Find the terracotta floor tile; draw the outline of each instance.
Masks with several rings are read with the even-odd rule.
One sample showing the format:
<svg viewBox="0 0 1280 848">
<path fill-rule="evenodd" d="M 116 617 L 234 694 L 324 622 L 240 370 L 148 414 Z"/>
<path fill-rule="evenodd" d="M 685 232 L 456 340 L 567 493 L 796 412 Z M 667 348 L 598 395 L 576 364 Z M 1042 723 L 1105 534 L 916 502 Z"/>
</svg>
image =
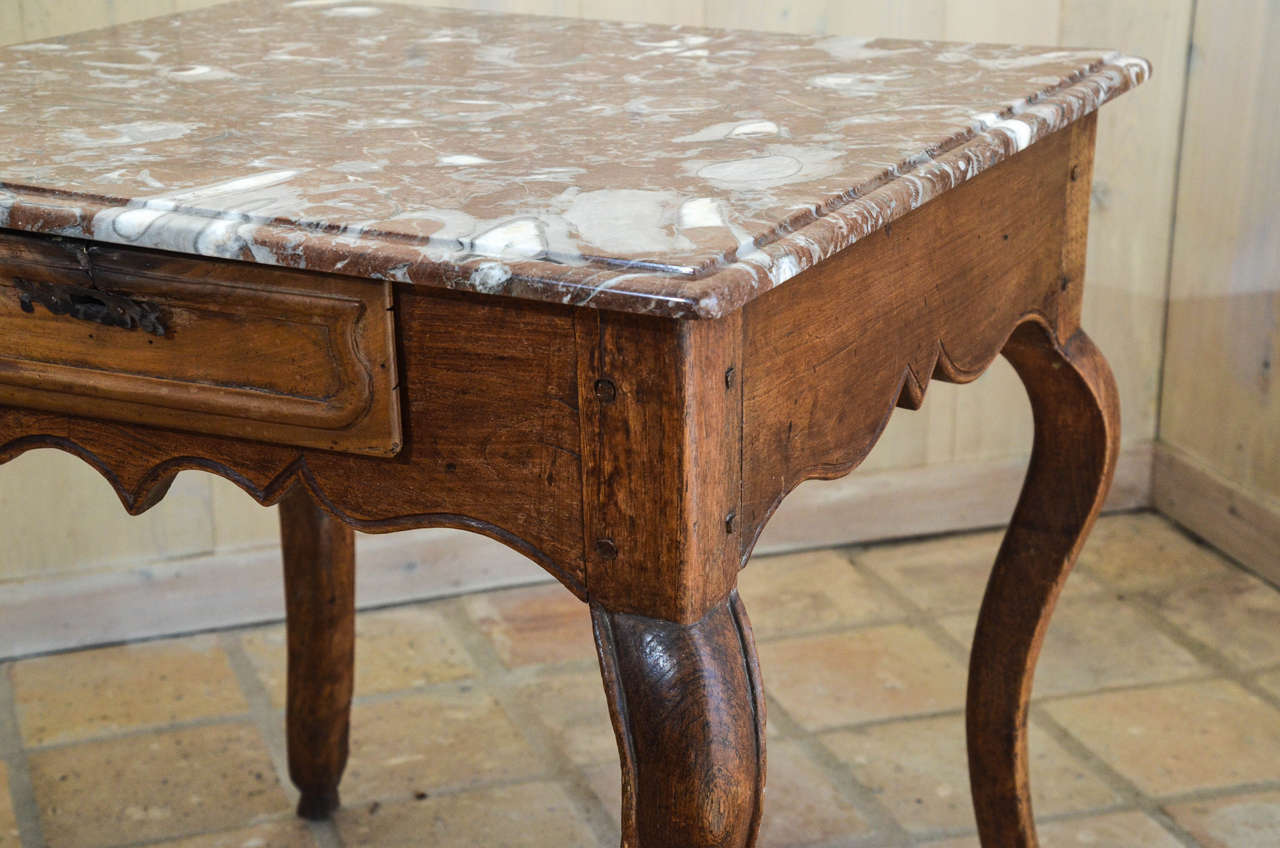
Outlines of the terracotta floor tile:
<svg viewBox="0 0 1280 848">
<path fill-rule="evenodd" d="M 763 645 L 760 649 L 763 680 L 767 690 L 789 715 L 807 729 L 812 730 L 865 721 L 959 708 L 964 704 L 965 668 L 930 640 L 921 630 L 897 625 L 817 637 L 797 638 Z"/>
<path fill-rule="evenodd" d="M 461 643 L 441 614 L 431 606 L 414 606 L 362 613 L 357 618 L 356 674 L 355 683 L 357 695 L 394 691 L 406 688 L 460 680 L 474 676 L 477 670 Z"/>
<path fill-rule="evenodd" d="M 1077 564 L 1079 570 L 1117 590 L 1127 592 L 1150 592 L 1228 573 L 1235 569 L 1212 548 L 1198 543 L 1160 515 L 1144 512 L 1105 516 L 1098 521 L 1080 554 Z"/>
<path fill-rule="evenodd" d="M 384 610 L 360 612 L 356 619 L 355 687 L 357 696 L 396 691 L 469 678 L 476 674 L 475 666 L 458 639 L 433 605 L 418 605 Z M 249 630 L 240 639 L 276 707 L 284 706 L 287 676 L 287 643 L 284 625 Z"/>
<path fill-rule="evenodd" d="M 1273 848 L 1280 845 L 1280 791 L 1261 794 L 1248 795 L 1175 805 L 1165 808 L 1176 821 L 1196 838 L 1203 848 Z"/>
<path fill-rule="evenodd" d="M 1212 670 L 1171 639 L 1159 633 L 1137 610 L 1111 597 L 1100 596 L 1092 598 L 1079 598 L 1060 604 L 1054 612 L 1036 670 L 1033 695 L 1039 697 L 1088 692 L 1103 689 L 1169 681 L 1213 674 Z M 964 644 L 969 645 L 975 624 L 973 616 L 955 616 L 941 620 L 942 627 Z"/>
<path fill-rule="evenodd" d="M 169 842 L 153 843 L 147 848 L 317 848 L 317 843 L 307 823 L 289 814 L 287 817 L 241 829 L 197 836 Z"/>
<path fill-rule="evenodd" d="M 1060 822 L 1038 824 L 1037 828 L 1042 848 L 1163 848 L 1182 848 L 1182 844 L 1153 820 L 1138 812 L 1124 812 Z M 981 848 L 975 835 L 965 837 L 922 843 L 920 848 Z"/>
<path fill-rule="evenodd" d="M 599 671 L 592 671 L 544 678 L 519 690 L 519 697 L 539 714 L 540 719 L 550 730 L 553 743 L 573 762 L 580 765 L 600 763 L 617 763 L 618 751 Z"/>
<path fill-rule="evenodd" d="M 15 815 L 11 803 L 7 768 L 4 763 L 0 761 L 0 848 L 18 848 L 19 842 L 19 834 Z"/>
<path fill-rule="evenodd" d="M 1081 845 L 1095 848 L 1181 848 L 1182 844 L 1155 821 L 1140 812 L 1124 812 L 1082 819 L 1044 824 L 1038 827 L 1043 848 L 1076 848 Z"/>
<path fill-rule="evenodd" d="M 1280 670 L 1265 673 L 1256 678 L 1259 685 L 1278 698 L 1280 698 Z"/>
<path fill-rule="evenodd" d="M 588 608 L 557 584 L 476 594 L 459 601 L 507 668 L 573 663 L 526 674 L 515 696 L 539 715 L 542 727 L 518 728 L 486 688 L 479 669 L 436 602 L 368 613 L 358 616 L 357 694 L 378 696 L 357 705 L 338 828 L 346 846 L 598 846 L 592 815 L 526 742 L 527 733 L 541 733 L 577 767 L 616 823 L 619 792 L 618 757 L 595 659 Z M 1053 620 L 1037 677 L 1036 695 L 1069 695 L 1044 705 L 1075 737 L 1154 798 L 1275 780 L 1280 754 L 1280 710 L 1227 681 L 1186 681 L 1213 673 L 1173 641 L 1157 634 L 1121 595 L 1140 592 L 1186 633 L 1213 646 L 1280 698 L 1280 593 L 1243 574 L 1160 518 L 1148 514 L 1106 517 L 1099 524 Z M 876 547 L 859 552 L 855 566 L 838 550 L 759 558 L 743 573 L 740 587 L 761 644 L 764 682 L 776 707 L 824 742 L 909 830 L 917 835 L 972 827 L 963 736 L 964 666 L 922 628 L 890 623 L 907 613 L 859 569 L 871 569 L 966 642 L 1001 534 L 990 532 Z M 24 735 L 31 745 L 57 745 L 27 755 L 47 841 L 54 848 L 150 842 L 161 848 L 316 848 L 312 829 L 295 819 L 259 733 L 244 721 L 99 739 L 102 735 L 248 711 L 217 637 L 202 636 L 20 661 L 10 671 Z M 875 836 L 838 775 L 832 778 L 797 739 L 777 736 L 770 734 L 770 772 L 760 848 L 846 844 L 906 848 L 907 837 Z M 1119 802 L 1105 785 L 1048 734 L 1032 724 L 1033 790 L 1038 814 L 1087 813 L 1091 816 L 1041 825 L 1043 848 L 1176 848 L 1182 844 L 1142 812 L 1094 814 Z M 1170 805 L 1168 812 L 1207 848 L 1280 846 L 1280 792 Z M 239 637 L 278 707 L 284 702 L 285 631 L 276 627 L 243 631 Z M 0 848 L 18 848 L 4 769 L 0 762 Z M 927 843 L 930 848 L 979 848 L 972 835 Z M 443 691 L 405 692 L 437 683 Z M 1160 683 L 1156 688 L 1097 690 Z"/>
<path fill-rule="evenodd" d="M 777 741 L 768 746 L 767 757 L 766 800 L 758 848 L 792 848 L 817 842 L 840 841 L 865 836 L 869 831 L 869 824 L 858 812 L 855 806 L 795 741 Z"/>
<path fill-rule="evenodd" d="M 820 740 L 851 768 L 858 781 L 872 790 L 904 827 L 913 832 L 975 828 L 970 794 L 963 718 L 957 715 L 937 718 L 900 722 L 826 734 Z M 1033 803 L 1038 815 L 1050 815 L 1102 808 L 1118 801 L 1112 792 L 1080 762 L 1051 737 L 1033 724 L 1030 733 Z"/>
<path fill-rule="evenodd" d="M 336 818 L 339 831 L 347 848 L 430 845 L 434 848 L 567 848 L 597 848 L 599 842 L 561 787 L 554 783 L 526 783 L 509 786 L 487 788 L 462 794 L 382 805 L 365 804 L 340 810 Z"/>
<path fill-rule="evenodd" d="M 255 728 L 247 724 L 222 724 L 72 745 L 28 754 L 31 778 L 47 843 L 58 848 L 83 848 L 181 836 L 246 823 L 262 815 L 287 813 L 290 805 L 276 778 L 265 744 Z"/>
<path fill-rule="evenodd" d="M 765 639 L 784 634 L 840 626 L 847 626 L 899 617 L 905 614 L 904 610 L 875 588 L 856 571 L 844 555 L 834 550 L 824 550 L 787 555 L 754 558 L 741 574 L 739 587 L 757 639 Z"/>
<path fill-rule="evenodd" d="M 515 727 L 495 700 L 487 694 L 462 688 L 455 692 L 407 695 L 376 703 L 357 704 L 353 710 L 350 759 L 342 785 L 343 798 L 353 802 L 377 799 L 387 801 L 410 797 L 416 793 L 463 787 L 489 781 L 517 779 L 534 775 L 546 766 L 535 757 L 519 729 Z"/>
<path fill-rule="evenodd" d="M 271 625 L 243 631 L 239 637 L 241 645 L 254 668 L 260 681 L 266 690 L 272 704 L 277 707 L 283 707 L 285 703 L 287 674 L 287 648 L 285 625 Z"/>
<path fill-rule="evenodd" d="M 620 831 L 621 810 L 621 781 L 620 766 L 616 760 L 611 763 L 599 763 L 581 768 L 589 786 L 608 814 L 611 820 Z M 618 840 L 614 839 L 609 842 L 610 845 Z"/>
<path fill-rule="evenodd" d="M 1077 697 L 1044 705 L 1050 714 L 1096 754 L 1151 797 L 1276 779 L 1276 763 L 1280 761 L 1280 713 L 1232 682 L 1210 681 Z"/>
<path fill-rule="evenodd" d="M 977 614 L 1004 530 L 941 537 L 923 541 L 874 546 L 858 553 L 855 560 L 883 578 L 927 612 L 934 614 L 968 613 Z M 1072 597 L 1103 593 L 1106 589 L 1086 574 L 1075 572 L 1068 581 L 1066 595 Z"/>
<path fill-rule="evenodd" d="M 588 607 L 558 583 L 472 595 L 466 599 L 466 608 L 473 621 L 488 637 L 502 662 L 509 668 L 568 661 L 594 661 L 595 653 Z"/>
<path fill-rule="evenodd" d="M 869 826 L 856 807 L 795 741 L 770 742 L 767 754 L 766 800 L 758 848 L 796 848 L 814 843 L 866 837 Z M 620 824 L 620 773 L 616 762 L 596 765 L 583 769 L 588 782 L 615 824 Z"/>
<path fill-rule="evenodd" d="M 926 540 L 873 546 L 857 553 L 854 560 L 891 584 L 919 606 L 932 613 L 945 613 L 971 610 L 976 613 L 1002 537 L 1002 530 L 940 537 Z"/>
<path fill-rule="evenodd" d="M 1280 591 L 1243 571 L 1234 570 L 1210 580 L 1179 587 L 1157 599 L 1158 608 L 1163 615 L 1190 635 L 1216 649 L 1238 668 L 1250 670 L 1280 663 Z"/>
<path fill-rule="evenodd" d="M 226 656 L 214 636 L 199 636 L 67 653 L 18 661 L 9 667 L 24 743 L 30 746 L 86 739 L 122 730 L 162 725 L 178 721 L 240 714 L 248 710 Z"/>
<path fill-rule="evenodd" d="M 975 834 L 970 836 L 947 838 L 935 841 L 928 841 L 916 843 L 919 848 L 982 848 Z M 1041 848 L 1047 848 L 1047 846 L 1042 845 Z"/>
</svg>

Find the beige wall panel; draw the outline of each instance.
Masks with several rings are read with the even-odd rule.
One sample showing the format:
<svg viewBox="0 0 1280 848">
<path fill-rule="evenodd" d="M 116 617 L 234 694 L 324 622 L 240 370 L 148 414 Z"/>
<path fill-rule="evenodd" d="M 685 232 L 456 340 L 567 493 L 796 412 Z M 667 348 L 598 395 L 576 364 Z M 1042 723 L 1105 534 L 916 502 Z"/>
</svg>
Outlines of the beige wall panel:
<svg viewBox="0 0 1280 848">
<path fill-rule="evenodd" d="M 825 3 L 818 0 L 776 0 L 772 2 L 743 3 L 737 0 L 704 0 L 705 21 L 708 26 L 783 32 L 825 32 Z"/>
<path fill-rule="evenodd" d="M 943 38 L 945 30 L 945 0 L 865 0 L 861 2 L 842 2 L 834 0 L 825 4 L 825 31 L 835 34 L 868 37 L 886 37 L 924 39 Z"/>
<path fill-rule="evenodd" d="M 1190 0 L 1122 0 L 1062 0 L 1058 38 L 1064 44 L 1120 47 L 1151 59 L 1157 70 L 1153 80 L 1100 113 L 1089 243 L 1084 326 L 1108 356 L 1121 393 L 1123 443 L 1128 446 L 1150 442 L 1155 438 L 1170 235 L 1187 42 L 1191 19 Z M 1007 364 L 1000 360 L 976 385 L 958 390 L 954 428 L 954 461 L 969 462 L 1019 455 L 1029 450 L 1033 428 L 1026 398 L 1018 379 Z M 1037 41 L 1035 27 L 1024 22 L 1022 30 L 1003 28 L 1006 37 Z M 949 36 L 953 36 L 957 4 L 949 11 Z M 940 428 L 928 435 L 933 441 L 946 438 Z"/>
<path fill-rule="evenodd" d="M 1088 327 L 1115 364 L 1123 395 L 1126 443 L 1149 440 L 1154 434 L 1165 267 L 1185 49 L 1191 0 L 847 0 L 770 0 L 766 2 L 641 0 L 397 0 L 410 3 L 631 20 L 864 36 L 1114 45 L 1148 56 L 1158 65 L 1155 79 L 1102 114 L 1086 308 Z M 83 498 L 84 540 L 104 533 L 109 545 L 69 541 L 64 548 L 26 555 L 35 568 L 102 567 L 102 563 L 151 560 L 171 550 L 186 555 L 202 545 L 225 551 L 274 544 L 277 532 L 275 511 L 261 509 L 233 485 L 218 478 L 184 474 L 168 499 L 142 519 L 127 519 L 102 481 L 86 467 L 71 472 L 75 460 L 42 451 L 0 473 L 0 504 L 20 493 L 27 503 L 23 517 L 48 515 L 69 498 Z M 1032 432 L 1025 396 L 1010 368 L 1000 361 L 978 383 L 969 386 L 931 385 L 922 411 L 897 411 L 882 441 L 863 466 L 866 472 L 1025 456 Z M 39 38 L 175 10 L 187 10 L 222 3 L 226 0 L 0 0 L 11 14 L 0 16 L 0 41 Z M 184 485 L 200 491 L 208 506 L 202 516 L 173 506 Z M 63 486 L 5 488 L 7 478 L 62 475 Z"/>
<path fill-rule="evenodd" d="M 1190 0 L 1122 0 L 1062 0 L 1060 21 L 1045 13 L 1045 22 L 1014 14 L 1005 25 L 990 24 L 992 31 L 1029 42 L 1056 29 L 1062 44 L 1117 46 L 1149 58 L 1158 69 L 1154 79 L 1116 105 L 1101 110 L 1089 244 L 1084 325 L 1110 359 L 1121 392 L 1124 444 L 1147 444 L 1155 438 L 1170 235 L 1187 42 L 1191 19 Z M 1015 373 L 1000 360 L 975 386 L 961 388 L 947 387 L 942 391 L 956 393 L 951 460 L 969 462 L 1020 455 L 1030 449 L 1032 424 L 1025 395 Z M 942 421 L 928 432 L 930 463 L 946 458 L 942 444 L 949 436 Z M 887 462 L 911 455 L 896 431 L 886 434 Z M 949 6 L 948 37 L 963 33 L 952 29 L 962 4 Z M 1001 11 L 1000 4 L 988 4 L 990 10 Z"/>
<path fill-rule="evenodd" d="M 23 24 L 22 9 L 18 0 L 0 0 L 0 45 L 23 42 Z"/>
<path fill-rule="evenodd" d="M 29 452 L 0 467 L 0 539 L 0 582 L 97 570 L 129 570 L 149 562 L 179 558 L 209 552 L 213 546 L 209 487 L 205 476 L 189 472 L 179 475 L 163 502 L 140 517 L 129 517 L 106 480 L 81 459 L 57 450 L 39 450 Z"/>
<path fill-rule="evenodd" d="M 20 3 L 24 34 L 23 40 L 42 39 L 79 31 L 113 25 L 171 13 L 174 9 L 174 0 L 0 0 L 5 3 Z"/>
<path fill-rule="evenodd" d="M 939 38 L 943 34 L 945 0 L 797 0 L 778 2 L 741 3 L 735 0 L 706 0 L 707 24 L 713 26 L 804 33 L 821 33 L 870 37 Z"/>
<path fill-rule="evenodd" d="M 703 3 L 684 0 L 620 0 L 582 0 L 581 9 L 582 18 L 694 26 L 702 25 L 705 21 Z"/>
<path fill-rule="evenodd" d="M 22 40 L 27 41 L 47 38 L 71 32 L 106 26 L 111 22 L 111 9 L 109 4 L 98 0 L 59 0 L 53 3 L 46 0 L 7 0 L 19 6 L 23 24 Z"/>
<path fill-rule="evenodd" d="M 497 562 L 506 563 L 515 558 L 527 564 L 530 573 L 537 575 L 542 571 L 521 556 L 500 548 L 500 543 L 462 531 L 442 529 L 422 529 L 394 533 L 394 542 L 382 534 L 375 535 L 358 533 L 356 537 L 357 561 L 361 565 L 357 591 L 359 604 L 392 602 L 395 596 L 368 585 L 368 572 L 372 569 L 384 574 L 400 569 L 404 571 L 404 597 L 421 597 L 424 592 L 446 592 L 450 588 L 439 574 L 424 574 L 416 581 L 410 576 L 435 555 L 454 548 L 475 557 L 473 570 L 463 565 L 446 563 L 454 572 L 454 590 L 472 576 L 482 581 L 489 579 L 487 570 Z M 223 562 L 229 559 L 263 561 L 262 551 L 279 545 L 278 509 L 262 507 L 229 480 L 208 474 L 213 518 L 213 548 L 217 555 L 209 560 Z M 275 576 L 265 578 L 267 584 L 278 577 L 279 560 L 277 552 L 264 557 L 274 564 Z M 396 564 L 386 560 L 387 551 L 403 551 L 401 562 Z"/>
<path fill-rule="evenodd" d="M 1065 0 L 1059 4 L 951 0 L 947 9 L 947 37 L 1032 42 L 1056 39 L 1065 44 L 1117 46 L 1151 59 L 1157 69 L 1154 79 L 1100 115 L 1086 287 L 1085 326 L 1111 360 L 1121 393 L 1124 444 L 1135 445 L 1153 441 L 1156 429 L 1170 234 L 1187 43 L 1191 19 L 1190 0 Z M 931 385 L 925 407 L 948 403 L 955 417 L 934 413 L 923 427 L 895 419 L 865 467 L 885 470 L 946 461 L 970 462 L 1024 455 L 1029 451 L 1033 427 L 1025 394 L 1013 370 L 1001 359 L 975 384 L 963 387 Z"/>
<path fill-rule="evenodd" d="M 1062 41 L 1066 44 L 1114 46 L 1149 59 L 1155 68 L 1152 79 L 1114 105 L 1100 111 L 1087 265 L 1084 326 L 1113 364 L 1122 400 L 1122 432 L 1125 445 L 1150 440 L 1155 436 L 1168 275 L 1169 243 L 1172 225 L 1182 105 L 1186 78 L 1186 56 L 1192 16 L 1191 0 L 1064 0 L 1062 8 Z"/>
<path fill-rule="evenodd" d="M 954 386 L 933 382 L 928 387 L 924 405 L 918 410 L 898 409 L 894 411 L 882 437 L 859 468 L 860 474 L 873 471 L 920 467 L 935 462 L 948 462 L 953 452 L 952 435 L 956 418 Z"/>
<path fill-rule="evenodd" d="M 947 0 L 945 14 L 946 24 L 944 37 L 948 40 L 1007 43 L 1058 44 L 1060 12 L 1059 0 Z"/>
<path fill-rule="evenodd" d="M 1034 435 L 1030 403 L 1020 379 L 1009 363 L 1000 357 L 978 381 L 966 386 L 945 386 L 957 396 L 953 459 L 963 462 L 973 462 L 1029 456 Z"/>
<path fill-rule="evenodd" d="M 221 551 L 274 545 L 279 541 L 278 511 L 274 508 L 264 508 L 233 483 L 219 476 L 210 474 L 208 478 L 211 494 L 214 549 Z"/>
<path fill-rule="evenodd" d="M 215 5 L 219 5 L 232 1 L 230 0 L 171 0 L 174 10 L 178 12 L 183 12 Z"/>
<path fill-rule="evenodd" d="M 1179 186 L 1166 353 L 1161 438 L 1237 486 L 1268 496 L 1280 497 L 1280 269 L 1280 99 L 1280 4 L 1266 0 L 1231 3 L 1198 3 Z"/>
<path fill-rule="evenodd" d="M 394 0 L 408 5 L 429 6 L 442 6 L 501 12 L 579 17 L 581 13 L 582 0 L 440 0 L 436 3 L 431 0 Z"/>
</svg>

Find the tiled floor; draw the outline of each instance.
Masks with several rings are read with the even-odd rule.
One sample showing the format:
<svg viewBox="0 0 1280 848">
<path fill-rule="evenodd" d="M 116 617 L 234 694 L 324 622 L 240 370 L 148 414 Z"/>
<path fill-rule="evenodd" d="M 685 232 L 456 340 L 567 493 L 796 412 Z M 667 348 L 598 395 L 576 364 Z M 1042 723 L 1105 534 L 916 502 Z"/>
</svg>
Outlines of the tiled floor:
<svg viewBox="0 0 1280 848">
<path fill-rule="evenodd" d="M 310 825 L 293 820 L 283 752 L 283 631 L 276 626 L 30 659 L 6 664 L 0 677 L 0 846 L 68 848 L 152 844 L 190 848 L 262 848 L 266 846 L 593 846 L 617 844 L 618 765 L 583 606 L 556 585 L 474 595 L 361 615 L 351 761 L 343 787 L 345 805 L 332 824 Z M 1280 845 L 1280 594 L 1151 514 L 1104 518 L 1087 547 L 1055 617 L 1040 666 L 1031 721 L 1034 797 L 1045 848 L 1273 848 Z M 743 575 L 742 592 L 755 624 L 769 699 L 769 785 L 762 846 L 917 846 L 977 848 L 967 790 L 961 714 L 967 641 L 999 534 L 980 533 L 909 543 L 756 559 Z"/>
</svg>

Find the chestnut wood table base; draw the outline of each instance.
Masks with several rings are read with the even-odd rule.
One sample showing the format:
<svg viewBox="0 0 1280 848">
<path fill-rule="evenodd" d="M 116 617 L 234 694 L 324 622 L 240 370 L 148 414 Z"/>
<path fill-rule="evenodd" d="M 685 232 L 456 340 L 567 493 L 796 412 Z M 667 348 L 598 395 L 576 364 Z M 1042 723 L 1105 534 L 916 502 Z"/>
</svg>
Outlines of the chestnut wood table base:
<svg viewBox="0 0 1280 848">
<path fill-rule="evenodd" d="M 1083 331 L 1077 331 L 1060 346 L 1038 328 L 1024 324 L 1003 349 L 1028 391 L 1035 422 L 1035 438 L 1030 467 L 1012 521 L 1003 541 L 985 593 L 971 650 L 966 709 L 967 740 L 971 787 L 982 845 L 1028 848 L 1037 844 L 1030 800 L 1027 714 L 1035 664 L 1057 599 L 1084 540 L 1097 517 L 1113 475 L 1119 444 L 1119 407 L 1114 379 L 1106 362 Z"/>
<path fill-rule="evenodd" d="M 1044 327 L 1028 322 L 1017 329 L 1002 350 L 1028 389 L 1035 421 L 1035 443 L 1025 485 L 990 578 L 972 647 L 966 716 L 973 799 L 982 845 L 1033 848 L 1037 845 L 1030 801 L 1026 720 L 1034 668 L 1055 602 L 1108 489 L 1118 452 L 1119 414 L 1115 384 L 1106 362 L 1082 330 L 1060 344 Z M 765 774 L 765 705 L 754 640 L 746 610 L 736 590 L 691 625 L 611 611 L 593 602 L 589 610 L 622 769 L 622 847 L 627 848 L 747 848 L 755 844 L 763 809 Z M 290 775 L 302 794 L 297 813 L 305 818 L 324 819 L 338 804 L 337 786 L 346 760 L 352 680 L 354 601 L 352 534 L 322 511 L 300 485 L 280 502 L 289 622 L 288 730 Z"/>
<path fill-rule="evenodd" d="M 1025 722 L 1034 666 L 1054 603 L 1111 482 L 1119 435 L 1116 393 L 1107 365 L 1079 326 L 1094 124 L 1092 115 L 1068 126 L 721 318 L 696 321 L 372 281 L 366 291 L 322 275 L 0 231 L 0 269 L 23 282 L 22 293 L 0 301 L 0 327 L 41 327 L 31 347 L 47 360 L 16 394 L 0 394 L 0 461 L 46 446 L 78 454 L 105 475 L 132 514 L 154 505 L 184 468 L 221 473 L 262 504 L 280 503 L 288 622 L 288 733 L 290 774 L 301 793 L 298 814 L 319 819 L 334 810 L 348 746 L 354 643 L 354 531 L 383 532 L 427 526 L 463 528 L 496 538 L 548 569 L 589 608 L 621 759 L 624 848 L 751 848 L 760 829 L 766 768 L 762 680 L 736 579 L 765 523 L 787 493 L 803 480 L 846 475 L 867 456 L 895 407 L 919 407 L 930 379 L 973 381 L 1002 352 L 1023 379 L 1035 417 L 1035 441 L 1026 483 L 991 577 L 974 639 L 966 710 L 972 791 L 985 848 L 1035 848 L 1028 784 Z M 114 293 L 111 300 L 167 326 L 182 347 L 129 327 L 88 323 L 107 303 L 68 300 L 81 314 L 56 314 L 28 297 L 33 290 L 58 309 L 85 273 L 90 280 L 145 280 L 142 302 Z M 259 350 L 275 352 L 269 368 L 247 365 L 232 335 L 239 315 Z M 200 382 L 189 355 L 193 347 L 226 384 Z M 147 412 L 173 395 L 200 415 Z M 334 391 L 308 400 L 290 387 L 327 382 Z M 292 304 L 288 323 L 262 317 L 278 301 Z"/>
<path fill-rule="evenodd" d="M 762 812 L 765 770 L 765 706 L 753 637 L 743 604 L 736 592 L 691 626 L 591 608 L 595 638 L 622 765 L 622 845 L 750 846 L 755 842 Z"/>
<path fill-rule="evenodd" d="M 322 510 L 304 486 L 294 486 L 279 504 L 284 572 L 288 652 L 286 725 L 290 777 L 301 794 L 296 812 L 305 819 L 324 819 L 339 805 L 338 787 L 348 755 L 350 709 L 354 686 L 355 562 L 354 534 L 351 528 Z"/>
</svg>

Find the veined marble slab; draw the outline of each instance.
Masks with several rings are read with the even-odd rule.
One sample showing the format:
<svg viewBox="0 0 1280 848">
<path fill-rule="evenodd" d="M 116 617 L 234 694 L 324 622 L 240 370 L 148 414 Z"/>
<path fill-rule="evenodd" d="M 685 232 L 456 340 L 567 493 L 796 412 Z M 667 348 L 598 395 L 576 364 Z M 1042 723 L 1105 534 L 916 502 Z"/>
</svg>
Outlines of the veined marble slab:
<svg viewBox="0 0 1280 848">
<path fill-rule="evenodd" d="M 1146 80 L 1150 66 L 1142 59 L 1101 51 L 788 35 L 601 22 L 325 0 L 251 1 L 0 50 L 0 226 L 207 256 L 676 317 L 719 317 Z"/>
</svg>

